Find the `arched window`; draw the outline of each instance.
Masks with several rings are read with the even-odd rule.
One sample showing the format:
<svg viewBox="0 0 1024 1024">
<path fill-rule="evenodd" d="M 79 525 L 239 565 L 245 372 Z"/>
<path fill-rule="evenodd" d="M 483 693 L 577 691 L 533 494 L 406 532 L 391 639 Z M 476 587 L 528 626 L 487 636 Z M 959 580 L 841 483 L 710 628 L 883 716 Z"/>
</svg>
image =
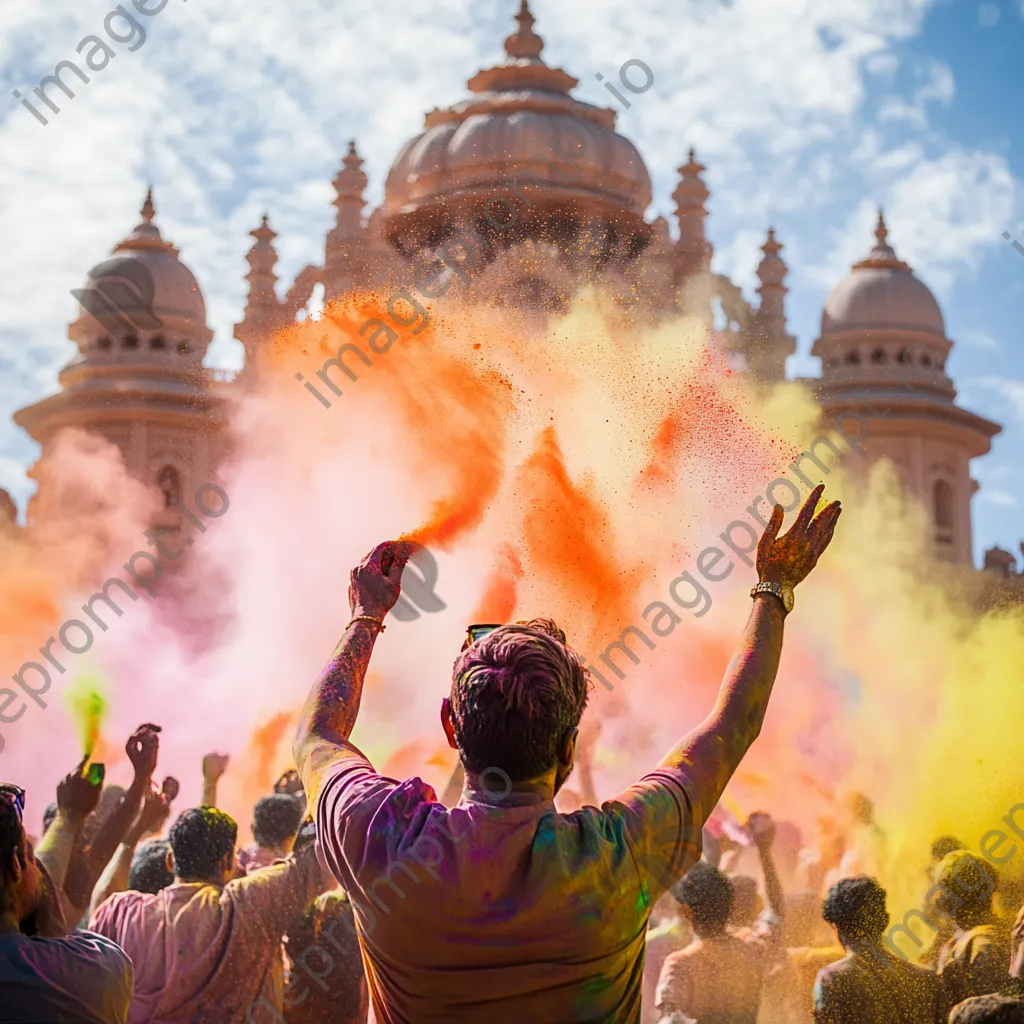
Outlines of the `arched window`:
<svg viewBox="0 0 1024 1024">
<path fill-rule="evenodd" d="M 879 348 L 872 353 L 871 359 L 873 363 L 879 364 L 883 364 L 887 362 L 887 357 L 886 353 L 883 349 Z"/>
<path fill-rule="evenodd" d="M 188 354 L 190 350 L 190 346 L 188 341 L 181 341 L 177 344 L 176 349 L 179 354 Z"/>
<path fill-rule="evenodd" d="M 926 367 L 930 367 L 932 364 L 932 360 L 929 354 L 925 353 L 921 358 L 920 362 L 922 366 Z"/>
<path fill-rule="evenodd" d="M 855 350 L 853 350 L 846 354 L 846 363 L 850 365 L 857 365 L 860 361 L 859 353 Z"/>
<path fill-rule="evenodd" d="M 97 345 L 100 350 L 110 350 L 113 345 L 112 339 L 108 335 L 104 335 L 99 338 Z"/>
<path fill-rule="evenodd" d="M 167 465 L 160 470 L 157 476 L 157 484 L 163 494 L 165 507 L 170 508 L 181 504 L 181 486 L 180 475 L 174 467 Z"/>
<path fill-rule="evenodd" d="M 937 480 L 933 488 L 933 511 L 935 524 L 938 531 L 940 540 L 951 539 L 948 535 L 952 533 L 954 522 L 954 499 L 953 488 L 946 480 Z"/>
<path fill-rule="evenodd" d="M 154 350 L 163 350 L 166 346 L 165 339 L 160 335 L 156 335 L 150 341 L 150 347 Z"/>
<path fill-rule="evenodd" d="M 123 340 L 123 347 L 126 349 L 137 349 L 139 346 L 139 338 L 134 334 L 127 334 Z"/>
<path fill-rule="evenodd" d="M 911 364 L 911 358 L 909 350 L 905 349 L 901 349 L 898 355 L 898 361 L 902 364 Z"/>
</svg>

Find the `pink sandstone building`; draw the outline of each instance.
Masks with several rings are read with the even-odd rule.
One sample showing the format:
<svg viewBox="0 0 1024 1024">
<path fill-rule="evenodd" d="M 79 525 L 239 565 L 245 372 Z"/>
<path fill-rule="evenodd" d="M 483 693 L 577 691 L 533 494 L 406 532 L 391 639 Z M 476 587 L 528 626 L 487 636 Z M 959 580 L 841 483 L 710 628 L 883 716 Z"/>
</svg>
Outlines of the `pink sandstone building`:
<svg viewBox="0 0 1024 1024">
<path fill-rule="evenodd" d="M 783 248 L 770 228 L 762 248 L 757 305 L 749 304 L 731 280 L 711 272 L 703 168 L 691 149 L 674 190 L 676 237 L 665 218 L 645 219 L 653 195 L 648 170 L 633 143 L 615 131 L 616 112 L 575 99 L 576 78 L 546 64 L 527 2 L 523 0 L 503 63 L 472 76 L 466 100 L 426 114 L 423 131 L 402 147 L 386 179 L 383 204 L 367 213 L 367 177 L 353 142 L 334 180 L 336 221 L 326 238 L 322 265 L 304 268 L 283 298 L 279 298 L 274 237 L 266 217 L 252 233 L 246 307 L 234 334 L 246 348 L 247 364 L 273 331 L 293 321 L 319 283 L 326 301 L 361 287 L 407 287 L 421 266 L 458 237 L 474 238 L 474 274 L 453 276 L 453 292 L 471 301 L 508 305 L 540 317 L 557 316 L 580 287 L 593 282 L 613 298 L 626 322 L 656 321 L 685 312 L 701 316 L 734 365 L 767 384 L 784 378 L 786 359 L 796 348 L 786 326 Z M 16 413 L 15 420 L 46 450 L 65 425 L 92 430 L 116 444 L 133 474 L 162 491 L 168 508 L 211 478 L 222 451 L 231 395 L 246 384 L 245 370 L 236 380 L 202 365 L 211 336 L 201 287 L 172 244 L 161 236 L 149 194 L 138 226 L 112 250 L 112 264 L 91 271 L 80 314 L 68 331 L 79 352 L 60 374 L 61 391 Z M 865 445 L 871 459 L 890 458 L 930 515 L 934 549 L 944 561 L 971 563 L 971 460 L 986 454 L 1000 426 L 955 404 L 956 390 L 945 370 L 951 347 L 941 310 L 929 289 L 895 253 L 880 213 L 874 247 L 828 295 L 812 352 L 821 359 L 822 376 L 811 381 L 828 420 L 874 413 Z M 119 275 L 153 283 L 144 308 L 120 318 L 96 316 L 95 290 Z M 650 88 L 650 70 L 632 60 L 622 87 L 636 94 Z M 985 564 L 1013 576 L 1014 556 L 993 548 Z"/>
</svg>

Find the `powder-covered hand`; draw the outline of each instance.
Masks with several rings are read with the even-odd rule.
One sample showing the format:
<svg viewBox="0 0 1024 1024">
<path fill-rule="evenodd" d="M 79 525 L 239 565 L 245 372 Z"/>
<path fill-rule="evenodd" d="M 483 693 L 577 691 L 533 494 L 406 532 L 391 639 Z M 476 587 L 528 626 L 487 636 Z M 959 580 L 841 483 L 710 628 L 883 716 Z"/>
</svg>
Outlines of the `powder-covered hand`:
<svg viewBox="0 0 1024 1024">
<path fill-rule="evenodd" d="M 768 525 L 759 542 L 757 553 L 757 570 L 760 582 L 781 583 L 796 586 L 809 574 L 831 541 L 841 510 L 840 501 L 832 502 L 815 517 L 815 511 L 824 489 L 823 484 L 815 488 L 808 497 L 790 530 L 783 536 L 778 536 L 784 517 L 783 506 L 776 505 Z"/>
<path fill-rule="evenodd" d="M 377 545 L 352 572 L 349 593 L 350 606 L 353 615 L 367 615 L 382 620 L 395 604 L 400 596 L 402 574 L 410 556 L 416 547 L 415 543 L 404 541 L 389 541 Z"/>
</svg>

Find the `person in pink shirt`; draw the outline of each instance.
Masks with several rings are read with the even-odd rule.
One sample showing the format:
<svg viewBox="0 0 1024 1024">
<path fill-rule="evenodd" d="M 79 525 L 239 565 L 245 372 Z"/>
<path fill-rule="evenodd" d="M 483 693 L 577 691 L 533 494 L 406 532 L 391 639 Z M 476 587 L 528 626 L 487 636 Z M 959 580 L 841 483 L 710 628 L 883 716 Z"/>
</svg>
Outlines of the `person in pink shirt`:
<svg viewBox="0 0 1024 1024">
<path fill-rule="evenodd" d="M 94 911 L 89 929 L 117 942 L 129 955 L 135 968 L 134 991 L 127 1024 L 226 1024 L 248 1020 L 249 1024 L 280 1024 L 284 1002 L 282 940 L 285 929 L 320 893 L 333 886 L 333 880 L 321 868 L 313 847 L 244 878 L 235 878 L 237 826 L 230 816 L 210 806 L 183 811 L 170 830 L 168 866 L 175 874 L 174 883 L 154 894 L 131 891 L 114 894 Z"/>
<path fill-rule="evenodd" d="M 701 856 L 701 827 L 761 727 L 779 664 L 785 617 L 793 606 L 793 588 L 809 574 L 830 541 L 840 512 L 837 501 L 814 516 L 823 488 L 813 491 L 787 535 L 779 536 L 784 510 L 777 505 L 759 544 L 753 610 L 711 715 L 672 749 L 655 769 L 612 801 L 566 814 L 557 813 L 553 800 L 573 769 L 579 725 L 588 697 L 588 675 L 560 629 L 547 619 L 472 630 L 454 666 L 450 697 L 442 702 L 442 726 L 465 767 L 465 785 L 459 805 L 448 810 L 419 778 L 398 781 L 381 776 L 350 740 L 374 643 L 400 593 L 402 571 L 414 545 L 402 541 L 379 544 L 352 573 L 349 595 L 352 617 L 302 711 L 294 751 L 325 859 L 351 899 L 377 1024 L 408 1022 L 637 1022 L 640 1017 L 645 933 L 652 906 Z"/>
</svg>

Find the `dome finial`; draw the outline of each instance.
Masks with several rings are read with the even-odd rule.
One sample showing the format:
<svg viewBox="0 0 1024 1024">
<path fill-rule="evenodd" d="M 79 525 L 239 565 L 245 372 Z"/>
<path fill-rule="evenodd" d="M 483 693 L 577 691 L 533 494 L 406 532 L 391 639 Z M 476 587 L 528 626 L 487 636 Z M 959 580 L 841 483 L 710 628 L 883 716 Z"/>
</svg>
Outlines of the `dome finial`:
<svg viewBox="0 0 1024 1024">
<path fill-rule="evenodd" d="M 505 39 L 505 51 L 512 60 L 525 59 L 533 61 L 538 61 L 544 45 L 543 40 L 533 29 L 535 19 L 529 8 L 528 0 L 521 0 L 519 11 L 515 17 L 519 27 L 516 32 Z"/>
<path fill-rule="evenodd" d="M 153 221 L 155 214 L 155 209 L 153 201 L 153 190 L 151 185 L 148 187 L 146 196 L 140 212 L 144 223 L 148 224 Z"/>
<path fill-rule="evenodd" d="M 888 230 L 885 222 L 883 210 L 879 206 L 877 223 L 875 232 L 875 236 L 879 247 L 882 248 L 888 247 L 887 238 Z"/>
<path fill-rule="evenodd" d="M 888 230 L 883 211 L 879 206 L 875 232 L 876 242 L 867 257 L 854 265 L 854 269 L 863 268 L 887 268 L 905 270 L 910 271 L 909 265 L 898 258 L 893 247 L 888 241 Z"/>
</svg>

